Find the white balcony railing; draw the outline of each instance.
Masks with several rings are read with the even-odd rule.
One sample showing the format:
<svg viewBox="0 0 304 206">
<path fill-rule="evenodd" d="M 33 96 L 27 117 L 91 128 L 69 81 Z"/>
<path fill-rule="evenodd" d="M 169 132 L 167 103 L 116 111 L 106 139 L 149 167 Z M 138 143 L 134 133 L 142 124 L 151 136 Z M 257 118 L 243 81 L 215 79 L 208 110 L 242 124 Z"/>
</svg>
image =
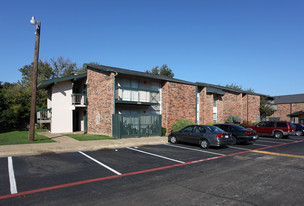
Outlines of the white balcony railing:
<svg viewBox="0 0 304 206">
<path fill-rule="evenodd" d="M 87 98 L 85 94 L 75 93 L 73 93 L 72 96 L 72 105 L 86 106 L 87 104 Z"/>
<path fill-rule="evenodd" d="M 160 95 L 159 91 L 146 90 L 140 89 L 129 88 L 117 87 L 116 90 L 115 94 L 116 100 L 120 101 L 133 102 L 154 103 L 159 103 L 160 101 Z"/>
<path fill-rule="evenodd" d="M 52 115 L 51 108 L 49 109 L 41 109 L 37 111 L 37 123 L 50 123 L 52 118 Z"/>
</svg>

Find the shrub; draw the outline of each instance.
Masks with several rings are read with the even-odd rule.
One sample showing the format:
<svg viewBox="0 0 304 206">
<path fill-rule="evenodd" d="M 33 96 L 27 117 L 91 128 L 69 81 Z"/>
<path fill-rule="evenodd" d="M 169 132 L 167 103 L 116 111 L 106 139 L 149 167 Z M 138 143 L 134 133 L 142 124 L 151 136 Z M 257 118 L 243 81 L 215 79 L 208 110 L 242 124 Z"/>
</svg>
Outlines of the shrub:
<svg viewBox="0 0 304 206">
<path fill-rule="evenodd" d="M 225 122 L 226 123 L 236 124 L 240 124 L 241 122 L 241 118 L 237 117 L 239 116 L 234 116 L 230 115 Z"/>
<path fill-rule="evenodd" d="M 172 131 L 174 132 L 179 131 L 185 127 L 191 125 L 195 124 L 195 123 L 189 120 L 185 119 L 180 119 L 172 125 Z"/>
<path fill-rule="evenodd" d="M 165 136 L 167 131 L 166 132 L 166 128 L 162 127 L 162 136 Z"/>
</svg>

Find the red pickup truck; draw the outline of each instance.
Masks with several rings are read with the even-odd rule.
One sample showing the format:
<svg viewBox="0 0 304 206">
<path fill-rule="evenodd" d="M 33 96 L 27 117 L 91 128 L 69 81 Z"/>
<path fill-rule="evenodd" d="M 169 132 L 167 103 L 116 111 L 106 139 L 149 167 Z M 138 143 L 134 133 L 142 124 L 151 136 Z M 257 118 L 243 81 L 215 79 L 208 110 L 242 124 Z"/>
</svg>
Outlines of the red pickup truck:
<svg viewBox="0 0 304 206">
<path fill-rule="evenodd" d="M 285 121 L 263 121 L 254 126 L 249 126 L 245 128 L 250 128 L 257 131 L 255 132 L 260 135 L 271 135 L 275 137 L 276 138 L 280 138 L 287 137 L 290 135 L 295 135 L 295 127 L 291 122 Z"/>
</svg>

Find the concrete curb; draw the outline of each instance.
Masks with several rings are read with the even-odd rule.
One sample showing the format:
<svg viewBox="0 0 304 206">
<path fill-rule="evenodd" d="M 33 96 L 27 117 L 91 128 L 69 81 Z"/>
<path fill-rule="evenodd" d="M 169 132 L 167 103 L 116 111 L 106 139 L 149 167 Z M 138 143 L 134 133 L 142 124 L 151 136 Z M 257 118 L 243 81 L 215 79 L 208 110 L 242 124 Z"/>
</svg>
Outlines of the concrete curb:
<svg viewBox="0 0 304 206">
<path fill-rule="evenodd" d="M 89 151 L 103 149 L 114 149 L 118 148 L 139 146 L 148 145 L 152 145 L 163 144 L 167 143 L 167 137 L 161 137 L 157 136 L 153 137 L 131 138 L 120 139 L 112 140 L 101 140 L 79 141 L 74 139 L 60 134 L 53 134 L 48 132 L 38 133 L 52 139 L 57 142 L 51 143 L 24 144 L 16 145 L 6 145 L 0 146 L 0 157 L 17 156 L 32 155 L 36 155 L 52 153 L 77 152 L 75 151 Z"/>
</svg>

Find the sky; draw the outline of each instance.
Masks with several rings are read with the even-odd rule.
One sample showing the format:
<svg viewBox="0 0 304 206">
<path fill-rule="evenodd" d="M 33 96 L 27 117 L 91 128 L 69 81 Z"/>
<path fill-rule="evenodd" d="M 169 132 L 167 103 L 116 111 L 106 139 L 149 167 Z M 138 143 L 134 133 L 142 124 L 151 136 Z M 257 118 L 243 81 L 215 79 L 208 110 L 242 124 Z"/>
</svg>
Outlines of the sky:
<svg viewBox="0 0 304 206">
<path fill-rule="evenodd" d="M 201 82 L 223 86 L 233 84 L 238 85 L 245 89 L 253 89 L 254 92 L 273 96 L 304 93 L 303 79 L 304 63 L 304 1 L 300 0 L 80 0 L 0 0 L 0 82 L 18 82 L 22 78 L 19 69 L 32 63 L 34 59 L 35 27 L 29 23 L 32 16 L 41 22 L 41 30 L 39 58 L 43 61 L 62 56 L 69 59 L 80 67 L 85 63 L 94 62 L 104 65 L 145 72 L 156 66 L 166 64 L 172 69 L 175 78 L 193 82 Z"/>
</svg>

